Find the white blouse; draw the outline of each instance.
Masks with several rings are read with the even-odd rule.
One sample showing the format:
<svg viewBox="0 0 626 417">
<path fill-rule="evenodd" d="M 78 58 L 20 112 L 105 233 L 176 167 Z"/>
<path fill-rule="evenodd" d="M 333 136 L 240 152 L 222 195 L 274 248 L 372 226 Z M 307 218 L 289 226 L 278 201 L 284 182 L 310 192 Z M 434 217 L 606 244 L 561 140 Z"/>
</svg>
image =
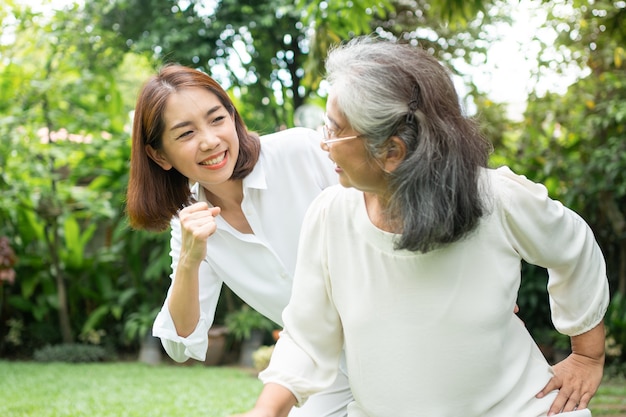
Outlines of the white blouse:
<svg viewBox="0 0 626 417">
<path fill-rule="evenodd" d="M 549 269 L 548 289 L 553 320 L 557 329 L 568 335 L 577 335 L 593 329 L 602 319 L 609 301 L 608 285 L 603 256 L 588 225 L 575 213 L 549 197 L 545 188 L 511 172 L 507 167 L 495 170 L 485 170 L 483 187 L 490 209 L 475 231 L 462 240 L 426 254 L 392 249 L 396 235 L 377 229 L 368 218 L 362 192 L 337 186 L 325 190 L 310 207 L 302 231 L 292 297 L 283 314 L 285 328 L 277 344 L 269 368 L 259 375 L 264 383 L 275 382 L 289 389 L 302 405 L 311 394 L 333 382 L 341 349 L 345 346 L 349 378 L 355 401 L 350 407 L 351 416 L 388 417 L 473 417 L 533 417 L 545 415 L 557 392 L 540 399 L 534 398 L 552 376 L 552 371 L 522 322 L 513 312 L 521 279 L 520 264 L 522 259 Z"/>
<path fill-rule="evenodd" d="M 261 137 L 261 156 L 254 169 L 243 181 L 244 198 L 241 206 L 254 234 L 243 234 L 234 229 L 221 217 L 216 217 L 217 231 L 207 240 L 207 255 L 199 269 L 201 316 L 195 331 L 187 337 L 178 336 L 168 308 L 169 291 L 162 308 L 153 325 L 153 335 L 160 338 L 166 351 L 174 360 L 182 362 L 190 358 L 204 360 L 208 344 L 208 330 L 212 325 L 221 288 L 223 282 L 249 305 L 278 324 L 282 323 L 281 314 L 290 297 L 300 229 L 305 212 L 312 200 L 326 187 L 337 183 L 337 176 L 326 152 L 320 149 L 320 134 L 311 129 L 294 128 Z M 181 248 L 181 233 L 179 220 L 176 216 L 171 222 L 171 243 L 172 271 L 176 270 Z M 198 201 L 207 201 L 203 189 L 196 184 L 192 190 Z"/>
</svg>

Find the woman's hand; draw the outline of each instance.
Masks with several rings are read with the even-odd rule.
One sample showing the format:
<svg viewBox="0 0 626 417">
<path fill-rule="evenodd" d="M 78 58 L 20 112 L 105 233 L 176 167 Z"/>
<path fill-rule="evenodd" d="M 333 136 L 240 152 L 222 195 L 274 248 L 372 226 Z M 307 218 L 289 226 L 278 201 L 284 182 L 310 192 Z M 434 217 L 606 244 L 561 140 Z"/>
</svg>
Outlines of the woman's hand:
<svg viewBox="0 0 626 417">
<path fill-rule="evenodd" d="M 215 233 L 217 227 L 215 222 L 215 218 L 220 212 L 220 207 L 215 207 L 209 208 L 208 204 L 204 202 L 198 202 L 184 208 L 180 211 L 178 216 L 180 221 L 181 229 L 181 261 L 183 257 L 189 261 L 198 263 L 204 259 L 206 255 L 206 242 L 209 236 Z"/>
<path fill-rule="evenodd" d="M 538 395 L 539 399 L 554 389 L 559 389 L 559 392 L 549 411 L 548 416 L 562 412 L 571 411 L 588 407 L 589 402 L 598 389 L 602 378 L 604 361 L 601 361 L 573 353 L 565 359 L 554 366 L 555 375 Z"/>
<path fill-rule="evenodd" d="M 604 361 L 604 326 L 601 322 L 598 326 L 588 332 L 572 337 L 572 352 L 567 358 L 553 366 L 555 375 L 536 397 L 541 398 L 557 388 L 559 392 L 548 413 L 549 416 L 564 412 L 587 408 L 590 400 L 596 392 L 602 380 Z"/>
</svg>

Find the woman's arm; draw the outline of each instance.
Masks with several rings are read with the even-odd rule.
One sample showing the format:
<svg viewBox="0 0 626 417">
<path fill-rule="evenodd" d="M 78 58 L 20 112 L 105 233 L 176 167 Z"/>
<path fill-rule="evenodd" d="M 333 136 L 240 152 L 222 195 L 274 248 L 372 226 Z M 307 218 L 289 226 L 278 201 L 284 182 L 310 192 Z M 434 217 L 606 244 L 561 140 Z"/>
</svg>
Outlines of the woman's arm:
<svg viewBox="0 0 626 417">
<path fill-rule="evenodd" d="M 184 337 L 189 336 L 196 328 L 200 315 L 199 292 L 199 281 L 198 272 L 202 261 L 206 255 L 206 241 L 216 230 L 215 216 L 220 212 L 220 208 L 209 208 L 206 203 L 200 202 L 184 208 L 180 211 L 179 216 L 181 231 L 181 249 L 170 294 L 168 307 L 178 335 Z"/>
<path fill-rule="evenodd" d="M 575 335 L 571 337 L 572 353 L 568 358 L 554 366 L 555 375 L 537 396 L 542 397 L 554 389 L 559 389 L 559 393 L 548 412 L 555 413 L 586 407 L 600 384 L 604 361 L 604 327 L 602 322 L 609 300 L 609 290 L 604 257 L 589 225 L 576 213 L 549 197 L 547 190 L 543 185 L 534 183 L 505 169 L 498 169 L 500 186 L 504 196 L 505 226 L 513 245 L 526 261 L 547 268 L 549 277 L 548 287 L 553 324 L 562 334 Z"/>
</svg>

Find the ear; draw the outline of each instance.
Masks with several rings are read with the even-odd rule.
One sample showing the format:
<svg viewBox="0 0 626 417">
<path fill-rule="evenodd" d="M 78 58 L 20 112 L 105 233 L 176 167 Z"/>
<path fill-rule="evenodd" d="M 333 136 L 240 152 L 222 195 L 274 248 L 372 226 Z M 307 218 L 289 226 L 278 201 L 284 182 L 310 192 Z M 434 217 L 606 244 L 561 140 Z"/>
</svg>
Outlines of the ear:
<svg viewBox="0 0 626 417">
<path fill-rule="evenodd" d="M 397 136 L 393 136 L 389 138 L 389 143 L 387 147 L 386 152 L 383 158 L 383 165 L 386 172 L 393 172 L 406 157 L 407 148 L 405 143 Z"/>
<path fill-rule="evenodd" d="M 163 169 L 167 171 L 173 167 L 165 157 L 161 153 L 161 152 L 155 149 L 150 145 L 145 145 L 145 151 L 148 156 L 151 159 Z"/>
</svg>

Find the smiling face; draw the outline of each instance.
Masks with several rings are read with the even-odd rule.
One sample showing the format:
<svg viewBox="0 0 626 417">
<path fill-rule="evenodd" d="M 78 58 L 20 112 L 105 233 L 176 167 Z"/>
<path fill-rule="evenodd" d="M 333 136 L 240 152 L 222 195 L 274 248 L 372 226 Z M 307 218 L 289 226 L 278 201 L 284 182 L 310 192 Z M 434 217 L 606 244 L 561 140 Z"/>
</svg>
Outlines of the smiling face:
<svg viewBox="0 0 626 417">
<path fill-rule="evenodd" d="M 164 123 L 164 131 L 162 139 L 162 148 L 157 150 L 146 144 L 146 150 L 149 156 L 165 170 L 174 168 L 190 180 L 198 182 L 205 187 L 223 183 L 231 177 L 239 154 L 239 142 L 232 116 L 222 104 L 216 95 L 203 88 L 190 88 L 177 91 L 168 97 L 163 115 Z"/>
</svg>

